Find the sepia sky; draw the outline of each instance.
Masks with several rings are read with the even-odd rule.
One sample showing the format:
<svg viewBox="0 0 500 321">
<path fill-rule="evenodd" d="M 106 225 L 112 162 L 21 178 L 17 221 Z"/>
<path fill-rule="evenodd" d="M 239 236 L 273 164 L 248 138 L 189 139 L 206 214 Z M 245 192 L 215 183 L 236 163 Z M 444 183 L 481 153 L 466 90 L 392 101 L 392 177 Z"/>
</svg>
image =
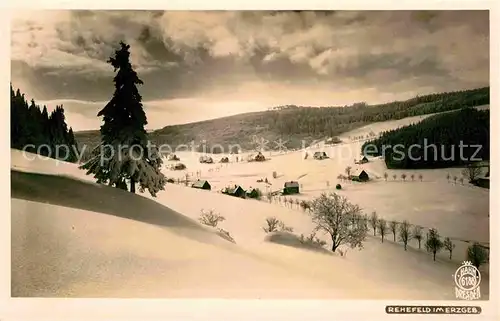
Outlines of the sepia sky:
<svg viewBox="0 0 500 321">
<path fill-rule="evenodd" d="M 96 115 L 113 94 L 113 68 L 106 62 L 122 39 L 131 45 L 131 60 L 144 84 L 139 89 L 143 97 L 150 129 L 177 123 L 184 123 L 245 112 L 263 110 L 277 105 L 292 104 L 311 106 L 332 106 L 364 101 L 372 103 L 409 98 L 418 94 L 474 88 L 489 85 L 489 13 L 485 11 L 396 11 L 262 12 L 102 11 L 24 11 L 16 14 L 12 22 L 12 84 L 51 110 L 58 104 L 64 104 L 69 125 L 76 130 L 97 129 L 102 122 Z"/>
</svg>

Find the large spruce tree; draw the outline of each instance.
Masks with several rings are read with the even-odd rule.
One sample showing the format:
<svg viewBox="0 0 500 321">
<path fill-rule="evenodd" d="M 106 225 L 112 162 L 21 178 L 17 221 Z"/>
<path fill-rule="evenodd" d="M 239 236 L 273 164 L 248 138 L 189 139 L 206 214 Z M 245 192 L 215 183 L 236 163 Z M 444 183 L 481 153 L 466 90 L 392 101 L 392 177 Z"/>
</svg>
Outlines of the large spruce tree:
<svg viewBox="0 0 500 321">
<path fill-rule="evenodd" d="M 162 159 L 156 148 L 149 143 L 147 132 L 144 127 L 148 122 L 141 102 L 142 98 L 138 91 L 137 86 L 143 84 L 134 70 L 130 62 L 129 45 L 121 42 L 120 47 L 108 61 L 114 68 L 114 72 L 118 71 L 114 77 L 115 89 L 114 95 L 107 105 L 96 115 L 103 118 L 104 124 L 100 127 L 101 143 L 94 151 L 93 157 L 80 168 L 87 169 L 87 174 L 93 174 L 98 183 L 102 183 L 119 188 L 127 189 L 127 181 L 130 186 L 130 192 L 135 193 L 136 183 L 138 183 L 141 192 L 148 190 L 153 197 L 157 192 L 164 189 L 166 178 L 161 172 Z"/>
</svg>

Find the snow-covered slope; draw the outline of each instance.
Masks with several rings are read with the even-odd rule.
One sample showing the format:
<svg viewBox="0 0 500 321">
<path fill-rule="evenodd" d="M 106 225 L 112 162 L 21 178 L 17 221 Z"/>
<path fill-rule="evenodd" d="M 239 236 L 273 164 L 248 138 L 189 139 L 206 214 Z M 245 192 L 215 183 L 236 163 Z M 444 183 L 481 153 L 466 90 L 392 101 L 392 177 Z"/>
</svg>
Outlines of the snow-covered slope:
<svg viewBox="0 0 500 321">
<path fill-rule="evenodd" d="M 212 184 L 213 191 L 198 190 L 171 183 L 154 199 L 146 194 L 133 195 L 124 191 L 94 184 L 76 165 L 41 159 L 27 160 L 20 151 L 12 150 L 12 296 L 120 297 L 207 297 L 264 298 L 454 299 L 453 273 L 463 258 L 466 243 L 458 243 L 451 261 L 443 251 L 436 262 L 413 242 L 407 252 L 392 240 L 391 234 L 383 244 L 378 237 L 369 237 L 363 250 L 349 250 L 344 257 L 324 251 L 312 251 L 298 247 L 296 243 L 269 237 L 263 230 L 267 216 L 275 216 L 294 228 L 294 235 L 309 234 L 313 228 L 309 216 L 295 206 L 291 208 L 272 202 L 239 199 L 220 194 L 217 190 L 229 184 L 266 188 L 255 180 L 267 177 L 272 184 L 271 190 L 280 189 L 285 181 L 295 179 L 302 183 L 302 194 L 296 198 L 311 199 L 323 192 L 332 191 L 339 175 L 353 162 L 352 158 L 334 157 L 321 161 L 303 158 L 303 151 L 272 155 L 270 160 L 261 163 L 199 164 L 197 153 L 183 152 L 177 154 L 188 167 L 186 171 L 164 171 L 167 176 L 181 177 L 190 172 L 195 176 L 197 171 Z M 442 235 L 458 239 L 488 241 L 488 191 L 476 188 L 448 183 L 445 174 L 459 169 L 417 171 L 423 174 L 423 181 L 385 181 L 382 177 L 385 170 L 382 160 L 372 159 L 361 167 L 378 179 L 366 184 L 342 183 L 343 188 L 340 192 L 369 213 L 374 210 L 385 219 L 409 220 L 413 224 L 437 228 Z M 202 209 L 212 209 L 227 218 L 219 225 L 231 234 L 236 243 L 229 242 L 211 229 L 199 224 L 197 220 Z M 488 298 L 488 273 L 485 269 L 481 287 L 483 298 Z M 360 143 L 345 143 L 358 158 Z M 332 155 L 347 147 L 337 146 L 325 151 Z M 375 129 L 380 123 L 364 129 L 367 133 Z M 279 178 L 272 179 L 273 170 L 278 172 Z M 319 234 L 325 241 L 329 241 L 326 236 Z"/>
</svg>

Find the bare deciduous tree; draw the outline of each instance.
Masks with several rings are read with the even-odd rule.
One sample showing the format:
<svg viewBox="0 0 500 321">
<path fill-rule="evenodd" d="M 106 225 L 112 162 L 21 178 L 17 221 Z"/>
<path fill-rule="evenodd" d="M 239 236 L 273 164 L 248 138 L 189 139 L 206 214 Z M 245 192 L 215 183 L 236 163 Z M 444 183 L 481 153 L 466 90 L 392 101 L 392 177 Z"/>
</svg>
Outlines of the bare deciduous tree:
<svg viewBox="0 0 500 321">
<path fill-rule="evenodd" d="M 293 232 L 293 227 L 287 226 L 284 222 L 280 220 L 279 222 L 278 220 L 278 227 L 280 231 L 289 232 Z"/>
<path fill-rule="evenodd" d="M 402 175 L 401 173 L 401 177 L 404 182 L 407 176 L 404 172 Z"/>
<path fill-rule="evenodd" d="M 392 174 L 394 175 L 392 176 L 395 181 L 397 179 L 397 175 L 396 174 Z"/>
<path fill-rule="evenodd" d="M 219 223 L 225 220 L 226 219 L 222 216 L 218 214 L 213 210 L 205 211 L 202 208 L 201 213 L 201 214 L 198 220 L 203 224 L 209 226 L 213 227 L 217 227 L 218 223 Z"/>
<path fill-rule="evenodd" d="M 456 183 L 458 178 L 455 174 L 455 176 L 453 176 L 453 180 L 456 185 Z"/>
<path fill-rule="evenodd" d="M 353 248 L 363 248 L 363 243 L 366 238 L 367 230 L 360 219 L 353 220 L 352 218 L 361 217 L 361 210 L 359 206 L 350 203 L 346 198 L 335 193 L 326 194 L 324 193 L 312 202 L 312 220 L 316 226 L 315 230 L 322 230 L 330 235 L 332 242 L 332 250 L 334 253 L 340 245 L 347 245 Z"/>
<path fill-rule="evenodd" d="M 397 231 L 398 222 L 393 220 L 389 222 L 389 228 L 393 235 L 393 239 L 394 243 L 396 241 L 396 237 Z"/>
<path fill-rule="evenodd" d="M 444 245 L 440 238 L 439 234 L 437 230 L 433 228 L 431 228 L 427 234 L 426 247 L 427 251 L 433 254 L 433 259 L 435 262 L 436 256 L 436 254 L 442 249 Z"/>
<path fill-rule="evenodd" d="M 411 239 L 410 226 L 409 222 L 405 220 L 399 226 L 399 239 L 402 243 L 403 241 L 405 251 L 407 250 L 407 246 L 410 239 Z"/>
<path fill-rule="evenodd" d="M 347 166 L 345 169 L 345 172 L 348 178 L 350 177 L 351 172 L 352 168 L 351 166 Z"/>
<path fill-rule="evenodd" d="M 379 232 L 380 236 L 381 234 L 381 240 L 383 244 L 384 238 L 384 237 L 387 233 L 387 224 L 385 220 L 383 219 L 379 219 L 377 225 Z"/>
<path fill-rule="evenodd" d="M 301 208 L 305 211 L 306 210 L 310 208 L 310 206 L 309 202 L 308 202 L 304 200 L 303 199 L 300 203 Z"/>
<path fill-rule="evenodd" d="M 362 218 L 362 223 L 363 223 L 365 228 L 368 230 L 368 228 L 369 218 L 367 214 L 364 214 Z"/>
<path fill-rule="evenodd" d="M 452 253 L 454 248 L 455 248 L 455 243 L 454 245 L 449 237 L 446 237 L 444 240 L 444 241 L 443 245 L 446 250 L 449 251 L 449 258 L 451 261 L 452 257 Z"/>
<path fill-rule="evenodd" d="M 452 176 L 448 173 L 447 172 L 446 178 L 448 182 L 449 182 L 449 181 L 451 177 Z"/>
<path fill-rule="evenodd" d="M 481 167 L 479 167 L 473 164 L 468 164 L 462 171 L 462 175 L 468 179 L 469 183 L 471 183 L 473 182 L 481 175 L 482 171 Z"/>
<path fill-rule="evenodd" d="M 385 172 L 384 175 L 385 181 L 387 181 L 388 177 L 389 176 L 387 172 Z"/>
<path fill-rule="evenodd" d="M 418 241 L 418 245 L 419 251 L 421 248 L 421 242 L 423 238 L 423 234 L 422 232 L 423 228 L 420 226 L 415 226 L 412 232 L 412 238 L 413 238 Z"/>
<path fill-rule="evenodd" d="M 413 174 L 410 175 L 412 181 L 414 181 L 415 177 L 415 175 Z"/>
<path fill-rule="evenodd" d="M 275 217 L 269 217 L 266 219 L 267 227 L 263 227 L 263 230 L 267 233 L 278 231 L 278 229 L 280 221 Z"/>
<path fill-rule="evenodd" d="M 373 231 L 373 235 L 376 236 L 377 225 L 378 221 L 378 216 L 376 212 L 374 210 L 371 215 L 369 221 L 371 228 L 372 226 Z"/>
<path fill-rule="evenodd" d="M 486 263 L 489 261 L 489 254 L 487 250 L 482 246 L 478 243 L 476 242 L 469 246 L 467 250 L 467 260 L 471 262 L 477 268 Z"/>
<path fill-rule="evenodd" d="M 419 174 L 419 178 L 422 183 L 423 180 L 423 175 L 421 174 Z"/>
</svg>

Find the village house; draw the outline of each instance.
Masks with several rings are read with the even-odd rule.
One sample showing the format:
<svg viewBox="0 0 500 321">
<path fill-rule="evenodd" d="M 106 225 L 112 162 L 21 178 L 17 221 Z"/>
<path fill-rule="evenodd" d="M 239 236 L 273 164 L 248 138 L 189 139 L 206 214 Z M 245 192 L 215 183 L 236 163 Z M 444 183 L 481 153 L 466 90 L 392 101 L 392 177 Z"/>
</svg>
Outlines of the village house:
<svg viewBox="0 0 500 321">
<path fill-rule="evenodd" d="M 169 160 L 167 161 L 178 161 L 180 160 L 178 156 L 174 154 L 170 154 L 167 159 Z"/>
<path fill-rule="evenodd" d="M 285 195 L 296 194 L 300 193 L 299 184 L 299 183 L 295 181 L 291 181 L 289 182 L 285 182 L 283 190 L 283 194 Z"/>
<path fill-rule="evenodd" d="M 362 156 L 364 157 L 362 159 L 358 161 L 358 164 L 364 164 L 369 162 L 369 161 L 366 156 Z"/>
<path fill-rule="evenodd" d="M 245 191 L 242 187 L 238 185 L 234 185 L 233 187 L 227 187 L 221 192 L 224 194 L 237 197 L 245 197 Z"/>
<path fill-rule="evenodd" d="M 355 170 L 350 176 L 351 180 L 361 182 L 365 182 L 369 180 L 369 175 L 363 170 Z"/>
<path fill-rule="evenodd" d="M 211 186 L 208 181 L 204 180 L 198 180 L 194 182 L 191 187 L 194 188 L 207 190 L 211 190 Z"/>
<path fill-rule="evenodd" d="M 199 158 L 199 162 L 202 163 L 212 164 L 213 162 L 213 161 L 212 157 L 205 155 L 204 155 Z"/>
<path fill-rule="evenodd" d="M 328 157 L 329 156 L 325 153 L 327 152 L 319 152 L 319 151 L 314 153 L 313 158 L 318 160 L 327 159 Z"/>
<path fill-rule="evenodd" d="M 250 189 L 246 191 L 246 196 L 249 198 L 253 198 L 255 199 L 260 197 L 261 195 L 260 191 L 258 189 L 254 188 L 250 188 Z"/>
<path fill-rule="evenodd" d="M 179 163 L 175 164 L 171 166 L 171 170 L 182 170 L 186 169 L 186 166 L 182 163 Z"/>
<path fill-rule="evenodd" d="M 256 161 L 257 161 L 261 162 L 266 160 L 265 156 L 260 152 L 254 157 L 255 162 Z"/>
<path fill-rule="evenodd" d="M 489 189 L 490 184 L 489 169 L 488 172 L 483 176 L 478 177 L 475 181 L 475 185 L 483 188 L 487 188 Z"/>
</svg>

